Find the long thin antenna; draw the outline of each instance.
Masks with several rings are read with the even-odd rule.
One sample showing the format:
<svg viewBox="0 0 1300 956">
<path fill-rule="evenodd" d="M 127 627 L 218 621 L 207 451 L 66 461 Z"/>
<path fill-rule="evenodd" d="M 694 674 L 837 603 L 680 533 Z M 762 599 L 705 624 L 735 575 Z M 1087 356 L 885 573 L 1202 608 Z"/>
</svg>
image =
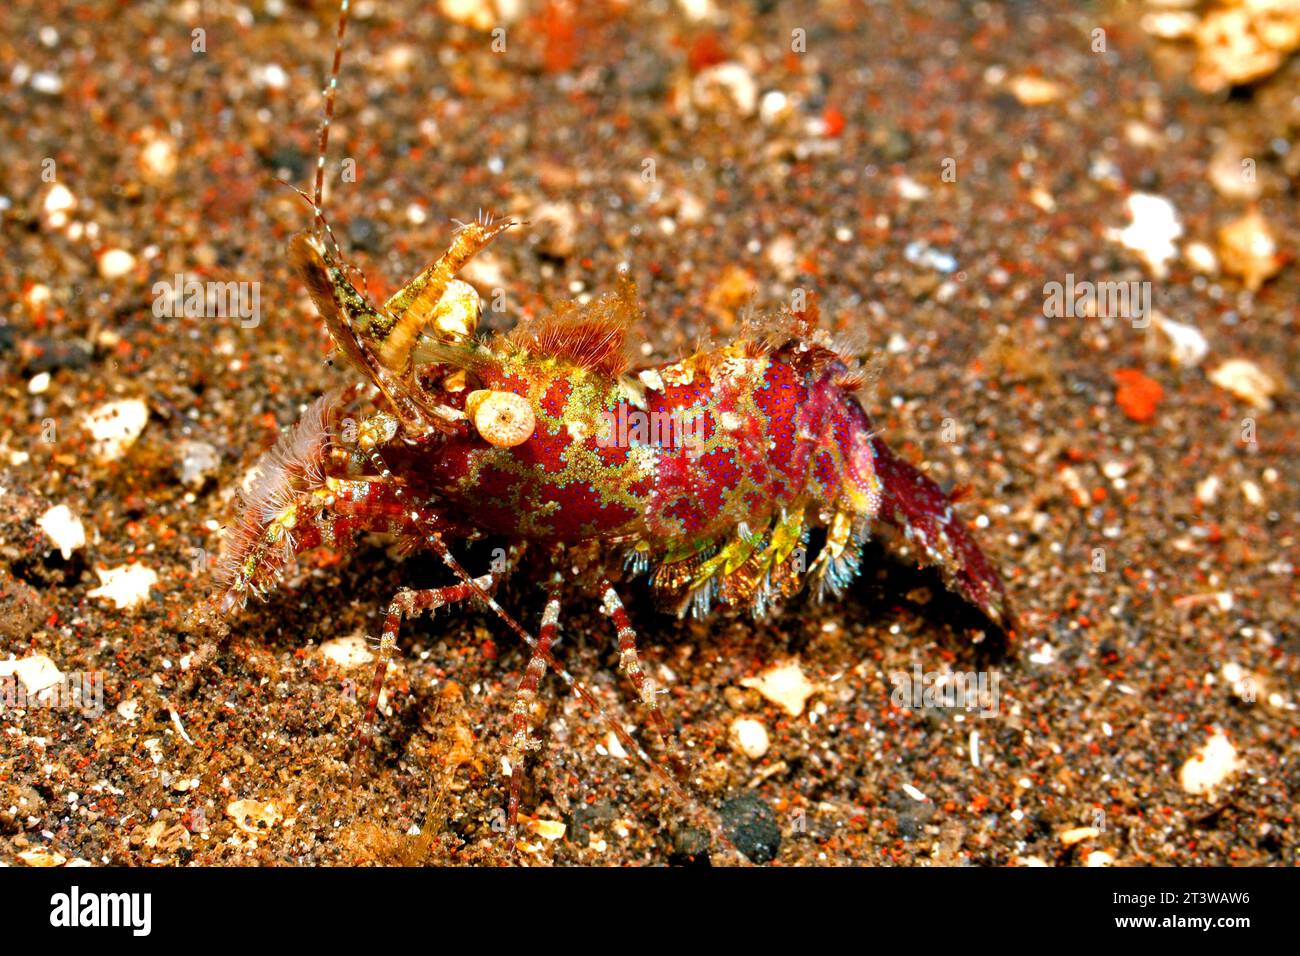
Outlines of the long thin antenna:
<svg viewBox="0 0 1300 956">
<path fill-rule="evenodd" d="M 342 63 L 344 38 L 349 17 L 351 0 L 340 0 L 334 55 L 329 81 L 324 93 L 323 115 L 319 133 L 317 163 L 313 196 L 316 238 L 323 243 L 327 228 L 322 210 L 324 171 L 330 128 L 333 117 L 339 77 Z"/>
</svg>

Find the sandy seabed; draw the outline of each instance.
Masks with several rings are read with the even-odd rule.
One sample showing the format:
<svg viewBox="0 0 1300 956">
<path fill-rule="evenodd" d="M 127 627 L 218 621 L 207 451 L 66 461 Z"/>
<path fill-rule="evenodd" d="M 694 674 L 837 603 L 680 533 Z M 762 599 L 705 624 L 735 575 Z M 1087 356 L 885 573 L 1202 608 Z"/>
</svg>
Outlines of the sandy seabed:
<svg viewBox="0 0 1300 956">
<path fill-rule="evenodd" d="M 528 6 L 495 53 L 490 25 L 452 24 L 414 2 L 361 4 L 352 25 L 330 160 L 329 214 L 340 243 L 381 301 L 482 207 L 530 221 L 476 261 L 465 277 L 508 307 L 484 317 L 496 329 L 563 299 L 609 289 L 626 263 L 646 304 L 638 356 L 654 362 L 735 332 L 745 308 L 775 312 L 796 288 L 816 291 L 824 325 L 870 357 L 869 408 L 892 445 L 947 487 L 965 487 L 962 510 L 1004 576 L 1022 623 L 1009 646 L 895 548 L 873 544 L 854 594 L 835 604 L 798 600 L 767 620 L 679 621 L 656 610 L 639 584 L 627 588 L 644 653 L 696 770 L 693 789 L 751 858 L 781 865 L 1278 864 L 1295 862 L 1297 770 L 1297 285 L 1300 63 L 1235 94 L 1210 95 L 1188 82 L 1187 51 L 1152 41 L 1130 10 L 925 2 L 894 5 L 750 3 L 696 23 L 675 3 Z M 0 8 L 0 389 L 0 659 L 42 655 L 62 675 L 99 675 L 103 713 L 52 705 L 0 711 L 0 859 L 10 863 L 186 864 L 500 863 L 510 702 L 527 656 L 488 613 L 462 607 L 405 626 L 375 749 L 354 786 L 347 767 L 359 715 L 348 689 L 370 671 L 322 656 L 323 642 L 375 633 L 394 591 L 448 580 L 435 558 L 395 559 L 378 540 L 345 557 L 313 553 L 274 597 L 232 620 L 230 642 L 213 655 L 193 613 L 213 588 L 206 569 L 248 464 L 321 392 L 342 380 L 324 330 L 283 258 L 287 237 L 310 224 L 307 207 L 275 177 L 307 187 L 333 14 L 330 3 L 14 3 Z M 518 857 L 529 864 L 656 864 L 702 857 L 708 842 L 647 769 L 612 745 L 609 731 L 551 678 L 543 684 L 523 800 L 530 823 Z M 620 721 L 640 722 L 608 625 L 592 597 L 570 595 L 559 654 Z M 893 675 L 915 669 L 996 674 L 996 713 L 895 705 Z M 1074 281 L 1146 283 L 1157 320 L 1043 314 L 1046 285 Z M 160 316 L 158 284 L 187 279 L 257 283 L 256 316 Z M 1276 261 L 1234 257 L 1219 231 L 1256 210 L 1278 246 Z M 798 714 L 741 683 L 792 661 L 812 687 Z M 1134 195 L 1167 201 L 1181 230 L 1162 259 L 1159 222 L 1134 216 Z M 542 610 L 533 570 L 515 575 L 501 599 L 528 622 Z M 115 448 L 88 418 L 111 404 L 128 431 Z M 1254 180 L 1223 179 L 1242 157 L 1253 160 Z"/>
</svg>

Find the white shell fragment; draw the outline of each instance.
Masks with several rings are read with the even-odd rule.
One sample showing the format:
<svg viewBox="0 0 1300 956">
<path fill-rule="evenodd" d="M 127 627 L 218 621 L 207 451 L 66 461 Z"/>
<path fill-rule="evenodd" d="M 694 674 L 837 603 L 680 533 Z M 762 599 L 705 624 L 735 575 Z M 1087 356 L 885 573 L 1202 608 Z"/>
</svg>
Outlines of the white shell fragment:
<svg viewBox="0 0 1300 956">
<path fill-rule="evenodd" d="M 742 686 L 757 690 L 763 697 L 781 707 L 792 717 L 797 717 L 803 712 L 807 699 L 818 690 L 805 676 L 797 659 L 793 659 L 788 662 L 771 669 L 756 678 L 745 678 L 740 682 Z"/>
<path fill-rule="evenodd" d="M 367 648 L 366 638 L 362 635 L 356 634 L 326 641 L 320 645 L 319 651 L 322 656 L 344 669 L 349 669 L 374 662 L 374 654 Z"/>
<path fill-rule="evenodd" d="M 769 750 L 770 742 L 766 728 L 761 722 L 752 718 L 741 717 L 733 721 L 730 729 L 733 748 L 753 760 L 761 759 Z"/>
<path fill-rule="evenodd" d="M 1217 731 L 1183 766 L 1180 773 L 1180 782 L 1186 792 L 1197 795 L 1210 794 L 1243 766 L 1235 747 L 1222 731 Z"/>
<path fill-rule="evenodd" d="M 1121 230 L 1110 230 L 1110 237 L 1141 256 L 1157 278 L 1165 278 L 1169 261 L 1178 254 L 1174 240 L 1182 236 L 1183 228 L 1174 206 L 1166 199 L 1155 194 L 1135 193 L 1127 198 L 1127 209 L 1132 222 Z"/>
<path fill-rule="evenodd" d="M 147 135 L 152 137 L 141 151 L 140 164 L 147 175 L 154 180 L 166 179 L 174 174 L 178 165 L 176 143 L 170 137 L 154 134 L 151 129 Z"/>
<path fill-rule="evenodd" d="M 1220 228 L 1218 235 L 1219 243 L 1219 260 L 1225 272 L 1240 277 L 1248 290 L 1257 291 L 1263 284 L 1280 270 L 1283 260 L 1278 251 L 1277 241 L 1269 222 L 1255 210 Z"/>
<path fill-rule="evenodd" d="M 912 784 L 904 784 L 902 788 L 907 795 L 917 802 L 926 802 L 928 798 L 926 794 Z"/>
<path fill-rule="evenodd" d="M 547 841 L 555 841 L 561 839 L 566 831 L 566 826 L 563 822 L 550 820 L 539 819 L 531 822 L 528 826 L 529 830 Z"/>
<path fill-rule="evenodd" d="M 145 403 L 137 398 L 106 403 L 88 413 L 82 422 L 92 438 L 92 454 L 103 464 L 119 458 L 132 446 L 142 433 L 147 423 L 149 412 Z"/>
<path fill-rule="evenodd" d="M 133 563 L 109 569 L 95 569 L 101 580 L 101 586 L 89 592 L 87 596 L 104 598 L 112 601 L 118 609 L 128 609 L 142 603 L 148 599 L 151 587 L 158 582 L 158 576 L 153 570 L 137 563 Z"/>
<path fill-rule="evenodd" d="M 751 72 L 742 64 L 735 62 L 724 62 L 704 69 L 695 78 L 692 88 L 692 100 L 698 108 L 716 112 L 730 112 L 729 106 L 742 116 L 751 116 L 756 112 L 758 105 L 758 87 Z"/>
<path fill-rule="evenodd" d="M 67 858 L 56 851 L 41 847 L 33 850 L 23 851 L 17 854 L 18 859 L 26 865 L 33 867 L 60 867 L 66 863 Z"/>
<path fill-rule="evenodd" d="M 34 696 L 63 682 L 64 676 L 55 663 L 47 656 L 36 654 L 18 660 L 0 661 L 0 677 L 16 677 L 23 685 L 28 695 Z"/>
<path fill-rule="evenodd" d="M 1072 846 L 1085 840 L 1094 839 L 1101 835 L 1101 831 L 1094 827 L 1077 827 L 1062 832 L 1059 836 L 1061 843 L 1066 847 Z"/>
<path fill-rule="evenodd" d="M 73 552 L 87 543 L 83 524 L 66 505 L 57 505 L 46 511 L 38 520 L 38 525 L 66 560 L 70 559 Z"/>
<path fill-rule="evenodd" d="M 1176 365 L 1184 367 L 1195 367 L 1200 363 L 1209 351 L 1208 341 L 1198 328 L 1192 325 L 1176 322 L 1157 314 L 1154 316 L 1156 328 L 1167 338 L 1170 360 Z"/>
<path fill-rule="evenodd" d="M 98 266 L 100 274 L 104 279 L 116 279 L 127 275 L 135 268 L 136 262 L 135 256 L 123 249 L 113 248 L 106 251 L 99 256 Z"/>
<path fill-rule="evenodd" d="M 226 813 L 232 818 L 239 829 L 252 835 L 262 835 L 283 818 L 282 813 L 274 802 L 264 802 L 246 799 L 231 802 L 226 809 Z"/>
<path fill-rule="evenodd" d="M 55 183 L 50 188 L 43 201 L 43 211 L 45 215 L 46 224 L 53 229 L 60 229 L 68 224 L 70 214 L 77 204 L 77 200 L 65 184 Z"/>
<path fill-rule="evenodd" d="M 1023 74 L 1009 78 L 1006 83 L 1007 90 L 1023 105 L 1030 106 L 1044 105 L 1059 99 L 1063 93 L 1060 85 L 1043 77 L 1027 74 Z"/>
<path fill-rule="evenodd" d="M 1210 381 L 1258 409 L 1269 410 L 1273 407 L 1272 396 L 1277 392 L 1277 383 L 1266 373 L 1251 361 L 1243 359 L 1230 359 L 1221 364 L 1209 374 Z"/>
</svg>

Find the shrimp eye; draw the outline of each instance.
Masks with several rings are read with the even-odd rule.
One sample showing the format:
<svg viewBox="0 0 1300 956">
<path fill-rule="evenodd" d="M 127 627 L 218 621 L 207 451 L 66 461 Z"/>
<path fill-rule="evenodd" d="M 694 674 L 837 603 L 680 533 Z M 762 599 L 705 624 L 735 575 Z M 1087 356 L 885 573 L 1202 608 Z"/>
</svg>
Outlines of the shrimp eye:
<svg viewBox="0 0 1300 956">
<path fill-rule="evenodd" d="M 514 447 L 528 440 L 535 428 L 536 422 L 534 413 L 528 400 L 524 396 L 511 392 L 484 390 L 475 390 L 467 396 L 465 406 L 466 415 L 484 440 L 496 447 Z"/>
</svg>

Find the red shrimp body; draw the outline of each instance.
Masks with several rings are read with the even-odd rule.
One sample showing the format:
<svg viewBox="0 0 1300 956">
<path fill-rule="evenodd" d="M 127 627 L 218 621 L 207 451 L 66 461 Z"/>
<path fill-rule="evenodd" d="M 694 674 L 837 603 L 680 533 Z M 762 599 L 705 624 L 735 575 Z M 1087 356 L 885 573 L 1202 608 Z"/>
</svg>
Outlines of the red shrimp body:
<svg viewBox="0 0 1300 956">
<path fill-rule="evenodd" d="M 841 496 L 855 436 L 866 431 L 866 420 L 856 402 L 835 383 L 844 366 L 794 349 L 771 353 L 726 349 L 696 354 L 687 360 L 614 377 L 554 360 L 505 363 L 499 373 L 481 377 L 485 387 L 527 397 L 538 421 L 530 439 L 512 448 L 493 447 L 471 431 L 446 443 L 423 475 L 446 502 L 473 513 L 475 523 L 493 533 L 554 543 L 576 543 L 597 537 L 649 541 L 670 552 L 733 533 L 739 525 L 762 526 L 781 510 L 834 504 Z M 857 500 L 869 506 L 873 488 L 868 451 L 866 480 L 854 485 Z"/>
<path fill-rule="evenodd" d="M 839 592 L 856 572 L 863 542 L 889 494 L 875 471 L 876 448 L 869 419 L 852 393 L 857 381 L 836 351 L 792 337 L 779 346 L 748 338 L 671 363 L 627 372 L 604 353 L 566 346 L 582 334 L 570 328 L 567 336 L 547 339 L 547 351 L 506 341 L 458 359 L 482 389 L 524 397 L 537 423 L 528 439 L 510 448 L 491 445 L 469 426 L 439 446 L 438 454 L 402 459 L 395 473 L 428 489 L 451 514 L 466 515 L 482 531 L 553 545 L 603 540 L 635 570 L 651 572 L 653 584 L 671 606 L 703 615 L 716 603 L 748 606 L 760 614 L 813 579 L 820 591 Z M 812 530 L 825 528 L 825 544 L 814 560 L 808 553 Z M 944 520 L 953 539 L 966 534 L 949 512 Z"/>
</svg>

